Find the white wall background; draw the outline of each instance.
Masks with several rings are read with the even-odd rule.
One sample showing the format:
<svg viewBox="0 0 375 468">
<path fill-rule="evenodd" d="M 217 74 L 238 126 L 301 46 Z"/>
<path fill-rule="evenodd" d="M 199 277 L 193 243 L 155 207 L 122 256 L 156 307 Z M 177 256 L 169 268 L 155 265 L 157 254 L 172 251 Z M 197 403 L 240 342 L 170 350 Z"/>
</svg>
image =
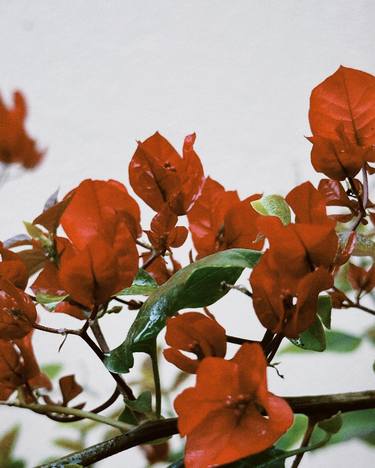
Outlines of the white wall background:
<svg viewBox="0 0 375 468">
<path fill-rule="evenodd" d="M 0 91 L 7 99 L 16 87 L 24 91 L 30 105 L 29 129 L 49 151 L 44 164 L 33 173 L 11 181 L 0 191 L 0 238 L 5 239 L 24 230 L 20 221 L 33 219 L 39 212 L 46 198 L 59 186 L 63 193 L 87 177 L 127 181 L 127 166 L 138 139 L 144 139 L 158 129 L 179 149 L 186 134 L 197 131 L 197 147 L 207 172 L 230 189 L 238 188 L 242 196 L 257 192 L 286 193 L 296 184 L 309 178 L 318 181 L 309 163 L 309 144 L 303 137 L 309 134 L 307 116 L 309 94 L 313 87 L 342 64 L 375 73 L 374 28 L 375 3 L 371 0 L 238 0 L 234 1 L 110 0 L 49 0 L 0 0 Z M 285 358 L 281 369 L 287 378 L 282 382 L 270 372 L 270 387 L 277 394 L 323 393 L 360 390 L 374 387 L 371 349 L 364 346 L 352 356 L 328 355 Z M 76 372 L 78 379 L 90 388 L 89 402 L 104 398 L 113 388 L 112 382 L 83 346 L 71 337 L 61 353 L 56 353 L 60 338 L 35 334 L 35 345 L 41 362 L 64 361 L 66 372 Z M 66 432 L 41 417 L 21 411 L 8 411 L 1 408 L 0 433 L 16 421 L 22 422 L 22 434 L 17 453 L 27 458 L 32 466 L 48 455 L 59 452 L 49 446 L 49 439 Z M 369 448 L 355 441 L 305 457 L 303 467 L 369 467 L 374 456 Z M 217 307 L 219 320 L 233 333 L 259 337 L 260 330 L 243 297 L 233 293 Z M 339 327 L 358 334 L 372 323 L 358 311 L 339 312 L 333 320 Z M 144 463 L 137 448 L 97 464 L 101 467 L 143 467 Z M 114 346 L 122 339 L 134 313 L 128 312 L 105 324 Z M 42 312 L 43 323 L 68 324 L 63 317 L 49 317 Z"/>
</svg>

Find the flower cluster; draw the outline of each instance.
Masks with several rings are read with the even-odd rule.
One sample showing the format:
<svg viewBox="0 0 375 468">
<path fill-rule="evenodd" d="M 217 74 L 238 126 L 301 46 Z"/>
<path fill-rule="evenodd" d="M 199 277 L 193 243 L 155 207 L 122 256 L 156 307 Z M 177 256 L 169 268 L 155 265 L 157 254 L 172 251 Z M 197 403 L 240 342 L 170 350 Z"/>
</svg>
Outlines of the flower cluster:
<svg viewBox="0 0 375 468">
<path fill-rule="evenodd" d="M 115 428 L 161 417 L 155 346 L 156 335 L 166 326 L 164 358 L 184 372 L 195 375 L 195 385 L 182 391 L 174 401 L 179 431 L 186 439 L 184 464 L 188 468 L 206 468 L 230 463 L 271 448 L 293 423 L 293 412 L 286 400 L 272 394 L 267 387 L 267 371 L 284 337 L 296 342 L 319 320 L 318 307 L 322 294 L 338 308 L 355 306 L 369 312 L 360 303 L 361 298 L 375 288 L 375 271 L 373 266 L 358 265 L 353 257 L 374 255 L 373 232 L 366 225 L 375 224 L 375 206 L 369 198 L 368 178 L 375 170 L 370 164 L 375 162 L 375 76 L 341 66 L 338 71 L 313 90 L 309 115 L 312 133 L 311 161 L 314 168 L 326 176 L 315 188 L 309 181 L 296 186 L 286 196 L 251 194 L 243 198 L 205 174 L 199 157 L 194 148 L 196 134 L 186 136 L 181 154 L 158 132 L 138 144 L 129 166 L 129 179 L 132 190 L 153 211 L 150 224 L 144 225 L 138 203 L 120 181 L 85 179 L 60 200 L 50 199 L 45 208 L 31 223 L 25 223 L 28 234 L 0 244 L 0 400 L 7 400 L 16 393 L 24 406 L 29 404 L 57 420 L 57 413 L 39 407 L 41 401 L 62 409 L 64 421 L 71 421 L 68 410 L 79 410 L 83 405 L 68 407 L 70 401 L 83 391 L 72 375 L 60 378 L 62 405 L 56 405 L 47 393 L 52 383 L 41 371 L 34 355 L 32 341 L 34 330 L 64 334 L 71 333 L 83 338 L 109 370 L 116 383 L 116 389 L 110 400 L 91 411 L 95 415 L 112 404 L 121 392 L 125 398 L 125 408 Z M 5 164 L 16 162 L 28 169 L 38 164 L 42 155 L 24 129 L 26 106 L 21 93 L 15 93 L 14 108 L 8 110 L 0 99 L 0 161 Z M 231 289 L 238 289 L 245 293 L 264 329 L 264 338 L 256 339 L 230 337 L 207 308 Z M 156 408 L 153 413 L 150 396 L 141 394 L 137 400 L 119 373 L 129 370 L 133 352 L 146 352 L 154 358 Z M 119 311 L 119 307 L 110 307 L 113 300 L 134 309 L 141 308 L 124 343 L 111 352 L 99 325 L 101 317 Z M 37 303 L 50 312 L 67 314 L 81 321 L 78 329 L 52 329 L 40 324 L 36 308 Z M 345 268 L 350 285 L 356 294 L 354 302 L 335 286 L 335 279 Z M 150 463 L 167 457 L 169 448 L 166 442 L 157 449 L 149 444 L 143 447 Z M 175 257 L 175 249 L 185 246 L 190 237 L 194 247 L 189 256 L 190 264 L 184 268 Z M 253 268 L 247 287 L 233 284 L 246 266 Z M 135 294 L 151 295 L 145 303 L 124 297 Z M 234 355 L 228 357 L 228 342 L 241 346 Z M 190 311 L 201 306 L 203 311 Z"/>
</svg>

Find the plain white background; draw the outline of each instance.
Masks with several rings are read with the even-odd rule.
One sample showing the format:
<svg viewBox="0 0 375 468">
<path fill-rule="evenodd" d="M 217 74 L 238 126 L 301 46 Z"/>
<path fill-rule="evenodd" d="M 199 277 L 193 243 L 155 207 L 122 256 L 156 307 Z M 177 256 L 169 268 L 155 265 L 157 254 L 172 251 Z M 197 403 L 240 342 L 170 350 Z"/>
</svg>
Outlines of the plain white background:
<svg viewBox="0 0 375 468">
<path fill-rule="evenodd" d="M 344 1 L 296 0 L 174 1 L 170 0 L 138 1 L 89 0 L 42 1 L 0 0 L 0 91 L 7 100 L 16 87 L 24 92 L 30 105 L 28 128 L 48 150 L 44 164 L 34 172 L 9 181 L 0 193 L 0 238 L 4 239 L 23 231 L 22 220 L 32 220 L 40 211 L 46 198 L 59 186 L 64 193 L 85 178 L 114 178 L 127 183 L 127 167 L 137 139 L 144 139 L 158 129 L 180 150 L 184 135 L 197 131 L 197 148 L 207 173 L 230 189 L 238 189 L 242 197 L 257 192 L 286 194 L 293 186 L 307 179 L 318 180 L 309 163 L 309 144 L 303 136 L 309 134 L 307 115 L 310 90 L 342 64 L 375 73 L 375 60 L 373 51 L 375 3 L 371 0 Z M 364 344 L 354 355 L 311 355 L 283 358 L 281 369 L 286 378 L 283 382 L 270 371 L 269 378 L 271 391 L 281 394 L 323 393 L 361 390 L 374 387 L 374 376 L 371 372 L 374 351 Z M 64 373 L 74 372 L 88 390 L 88 404 L 103 399 L 113 388 L 112 382 L 87 350 L 72 337 L 58 355 L 59 338 L 35 334 L 35 346 L 41 362 L 64 362 Z M 42 418 L 23 411 L 1 409 L 0 433 L 16 422 L 22 423 L 22 433 L 16 454 L 26 458 L 31 466 L 50 455 L 61 453 L 50 445 L 49 440 L 69 432 Z M 371 450 L 359 442 L 354 442 L 305 456 L 303 467 L 369 467 L 373 458 Z M 238 294 L 232 293 L 215 308 L 218 318 L 230 333 L 258 337 L 261 331 L 247 301 Z M 359 334 L 372 324 L 370 318 L 357 311 L 336 311 L 333 326 Z M 122 340 L 135 313 L 125 311 L 122 315 L 106 322 L 105 327 L 113 347 Z M 101 467 L 143 467 L 144 463 L 137 448 L 97 464 Z M 43 322 L 58 326 L 73 325 L 64 318 L 41 313 Z M 172 371 L 170 366 L 162 365 L 167 380 Z M 186 261 L 186 252 L 182 249 L 181 258 Z"/>
</svg>

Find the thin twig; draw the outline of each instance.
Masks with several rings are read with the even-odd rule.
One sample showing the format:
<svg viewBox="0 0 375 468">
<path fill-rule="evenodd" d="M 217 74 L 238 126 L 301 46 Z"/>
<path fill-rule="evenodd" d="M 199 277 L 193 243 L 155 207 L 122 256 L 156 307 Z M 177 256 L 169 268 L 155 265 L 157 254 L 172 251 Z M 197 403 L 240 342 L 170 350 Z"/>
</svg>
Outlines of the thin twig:
<svg viewBox="0 0 375 468">
<path fill-rule="evenodd" d="M 142 266 L 142 269 L 146 270 L 161 254 L 161 251 L 153 251 L 152 255 L 148 258 Z"/>
<path fill-rule="evenodd" d="M 152 363 L 152 367 L 155 389 L 155 410 L 157 418 L 159 419 L 161 415 L 161 398 L 162 400 L 161 386 L 159 370 L 158 363 L 158 358 L 157 353 L 156 342 L 153 347 L 153 349 L 150 355 Z"/>
<path fill-rule="evenodd" d="M 0 401 L 0 405 L 4 406 L 15 407 L 24 409 L 28 409 L 34 412 L 41 414 L 48 414 L 53 413 L 77 416 L 81 418 L 88 419 L 108 425 L 124 431 L 129 430 L 129 425 L 119 421 L 97 414 L 75 408 L 70 408 L 57 405 L 46 404 L 42 404 L 44 405 L 33 403 L 29 404 L 18 402 L 12 402 Z"/>
<path fill-rule="evenodd" d="M 258 341 L 251 340 L 233 336 L 229 335 L 226 335 L 227 342 L 235 344 L 241 345 L 245 343 L 258 343 Z"/>
<path fill-rule="evenodd" d="M 110 407 L 117 399 L 120 394 L 120 393 L 117 387 L 116 388 L 111 396 L 103 403 L 99 406 L 89 411 L 91 413 L 99 413 Z M 85 419 L 84 417 L 80 416 L 59 416 L 55 415 L 47 414 L 47 417 L 55 421 L 63 423 L 67 423 L 76 422 Z"/>
<path fill-rule="evenodd" d="M 104 353 L 95 342 L 91 339 L 84 327 L 78 330 L 68 329 L 56 329 L 44 326 L 34 323 L 33 326 L 37 329 L 46 332 L 56 334 L 64 335 L 66 336 L 70 334 L 76 335 L 81 337 L 86 343 L 94 352 L 104 364 Z M 121 377 L 120 375 L 110 372 L 110 374 L 114 380 L 115 380 L 119 387 L 120 392 L 128 399 L 134 400 L 135 397 L 131 389 Z"/>
</svg>

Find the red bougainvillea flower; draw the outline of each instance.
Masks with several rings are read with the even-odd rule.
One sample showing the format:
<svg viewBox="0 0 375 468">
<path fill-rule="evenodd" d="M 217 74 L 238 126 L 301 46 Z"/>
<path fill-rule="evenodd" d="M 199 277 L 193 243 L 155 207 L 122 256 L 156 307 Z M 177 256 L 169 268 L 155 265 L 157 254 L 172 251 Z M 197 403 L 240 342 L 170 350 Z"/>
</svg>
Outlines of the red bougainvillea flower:
<svg viewBox="0 0 375 468">
<path fill-rule="evenodd" d="M 141 232 L 139 221 L 140 217 L 138 205 L 129 195 L 123 185 L 115 181 L 99 181 L 85 180 L 70 194 L 71 200 L 61 218 L 61 224 L 72 243 L 66 242 L 62 249 L 59 267 L 59 282 L 64 290 L 68 292 L 72 299 L 87 307 L 103 304 L 114 294 L 124 288 L 131 285 L 138 268 L 138 253 L 136 248 L 135 239 Z"/>
<path fill-rule="evenodd" d="M 296 337 L 313 323 L 316 316 L 317 300 L 320 292 L 330 288 L 333 284 L 333 276 L 331 272 L 338 257 L 339 247 L 338 237 L 335 231 L 335 221 L 327 216 L 325 202 L 320 192 L 313 187 L 311 183 L 307 182 L 298 186 L 287 195 L 286 199 L 296 215 L 296 223 L 284 226 L 279 218 L 265 216 L 258 219 L 258 226 L 261 232 L 268 238 L 270 247 L 253 270 L 250 278 L 250 282 L 253 289 L 253 303 L 256 314 L 263 325 L 276 333 L 282 333 L 289 337 Z"/>
<path fill-rule="evenodd" d="M 270 266 L 271 252 L 266 252 L 257 266 L 253 271 L 250 278 L 253 294 L 253 303 L 254 309 L 262 325 L 275 333 L 280 333 L 290 338 L 295 338 L 312 325 L 316 317 L 318 297 L 319 293 L 333 287 L 333 277 L 325 268 L 319 268 L 300 277 L 292 280 L 285 275 L 283 270 L 275 269 Z"/>
<path fill-rule="evenodd" d="M 49 380 L 40 370 L 33 351 L 31 339 L 33 334 L 30 333 L 22 339 L 11 341 L 0 340 L 0 400 L 7 400 L 16 389 L 20 389 L 26 401 L 33 402 L 30 391 L 35 388 L 44 388 L 51 389 L 51 384 Z"/>
<path fill-rule="evenodd" d="M 285 277 L 292 280 L 300 278 L 314 270 L 317 267 L 321 266 L 328 269 L 333 265 L 338 249 L 338 239 L 335 232 L 330 225 L 325 224 L 321 225 L 317 224 L 290 224 L 285 227 L 277 217 L 264 217 L 259 220 L 258 225 L 261 232 L 265 234 L 269 241 L 270 247 L 269 265 L 274 270 L 282 271 Z M 256 266 L 253 271 L 258 267 Z"/>
<path fill-rule="evenodd" d="M 75 244 L 67 245 L 61 255 L 59 269 L 59 281 L 64 290 L 68 292 L 72 299 L 87 307 L 91 307 L 93 304 L 100 305 L 109 300 L 112 295 L 131 285 L 138 268 L 138 255 L 134 240 L 124 222 L 118 222 L 118 225 L 112 224 L 113 231 L 111 236 L 107 238 L 94 238 L 81 248 L 76 248 Z"/>
<path fill-rule="evenodd" d="M 0 278 L 4 278 L 8 280 L 12 283 L 17 287 L 21 289 L 25 289 L 28 281 L 28 273 L 27 268 L 25 264 L 17 254 L 3 247 L 3 245 L 0 241 L 0 252 L 2 259 L 0 263 Z"/>
<path fill-rule="evenodd" d="M 166 202 L 176 215 L 182 215 L 188 212 L 201 192 L 204 181 L 203 169 L 199 158 L 195 152 L 193 146 L 196 138 L 195 134 L 187 136 L 184 142 L 182 159 L 174 147 L 162 136 L 157 132 L 144 141 L 138 143 L 138 147 L 132 158 L 129 167 L 129 175 L 130 183 L 135 193 L 158 213 Z"/>
<path fill-rule="evenodd" d="M 372 148 L 364 148 L 350 141 L 343 131 L 342 127 L 337 128 L 337 137 L 333 140 L 318 135 L 309 138 L 309 141 L 313 143 L 313 147 L 311 153 L 311 161 L 314 168 L 317 172 L 322 173 L 335 180 L 344 180 L 348 177 L 355 177 L 367 161 L 374 161 L 375 156 Z"/>
<path fill-rule="evenodd" d="M 363 291 L 367 293 L 371 292 L 375 286 L 375 265 L 372 265 L 368 271 L 365 269 L 356 265 L 349 263 L 348 275 L 348 279 L 353 288 L 358 291 Z"/>
<path fill-rule="evenodd" d="M 43 156 L 43 152 L 37 149 L 35 141 L 29 137 L 25 130 L 24 123 L 27 113 L 27 109 L 25 100 L 21 92 L 17 91 L 13 94 L 13 107 L 8 109 L 0 96 L 0 162 L 6 165 L 16 163 L 20 164 L 27 169 L 31 169 L 39 164 Z"/>
<path fill-rule="evenodd" d="M 293 210 L 295 214 L 295 222 L 297 223 L 327 225 L 333 229 L 336 223 L 327 215 L 326 208 L 326 201 L 319 190 L 315 189 L 313 185 L 309 181 L 299 185 L 290 191 L 286 197 L 287 202 Z"/>
<path fill-rule="evenodd" d="M 177 215 L 172 212 L 166 203 L 159 212 L 155 215 L 151 222 L 151 228 L 149 231 L 145 231 L 152 246 L 157 250 L 163 253 L 170 247 L 175 248 L 180 247 L 185 241 L 189 231 L 183 226 L 176 226 L 178 218 Z"/>
<path fill-rule="evenodd" d="M 286 401 L 274 395 L 267 390 L 266 372 L 267 364 L 261 347 L 257 344 L 244 344 L 231 361 L 215 357 L 204 358 L 198 369 L 196 386 L 185 390 L 176 399 L 174 404 L 178 417 L 178 427 L 181 435 L 187 435 L 184 463 L 187 468 L 206 468 L 228 463 L 262 451 L 269 447 L 284 434 L 293 422 L 293 413 Z"/>
<path fill-rule="evenodd" d="M 0 279 L 0 339 L 4 339 L 6 340 L 23 338 L 25 336 L 32 330 L 33 323 L 35 322 L 37 315 L 35 307 L 29 296 L 21 290 L 16 287 L 6 279 Z"/>
<path fill-rule="evenodd" d="M 309 117 L 313 138 L 312 162 L 314 167 L 318 172 L 322 172 L 331 178 L 338 180 L 355 176 L 365 162 L 375 162 L 375 77 L 361 71 L 341 66 L 337 71 L 314 89 L 311 95 Z"/>
<path fill-rule="evenodd" d="M 66 196 L 71 198 L 60 219 L 61 224 L 65 232 L 74 245 L 79 249 L 84 248 L 91 239 L 98 237 L 111 237 L 113 229 L 113 222 L 117 223 L 119 219 L 125 222 L 133 237 L 136 238 L 140 236 L 142 232 L 140 224 L 140 211 L 136 202 L 128 193 L 124 185 L 114 180 L 105 181 L 86 179 L 80 183 L 80 185 Z"/>
<path fill-rule="evenodd" d="M 61 296 L 65 297 L 68 293 L 65 291 L 60 283 L 58 269 L 56 265 L 51 261 L 46 261 L 43 269 L 31 286 L 31 288 L 35 294 L 43 294 L 57 297 Z M 54 312 L 59 313 L 64 313 L 72 316 L 78 319 L 87 319 L 87 311 L 83 310 L 79 305 L 71 303 L 68 297 L 67 300 L 63 300 L 55 307 Z"/>
<path fill-rule="evenodd" d="M 251 206 L 250 202 L 260 197 L 259 195 L 254 195 L 245 199 L 241 202 L 236 191 L 225 191 L 224 187 L 212 179 L 208 177 L 204 185 L 202 193 L 192 209 L 188 214 L 189 224 L 189 228 L 192 234 L 194 246 L 198 253 L 198 258 L 206 256 L 215 252 L 236 247 L 248 248 L 258 250 L 262 249 L 263 241 L 257 241 L 258 231 L 256 225 L 256 219 L 260 216 Z"/>
<path fill-rule="evenodd" d="M 164 350 L 164 357 L 184 372 L 195 373 L 201 360 L 206 357 L 211 356 L 224 357 L 226 352 L 226 334 L 224 328 L 219 325 L 215 320 L 201 313 L 195 312 L 188 312 L 181 315 L 167 319 L 166 343 L 172 347 Z M 197 359 L 191 359 L 178 350 L 181 350 L 195 354 Z"/>
<path fill-rule="evenodd" d="M 360 209 L 359 205 L 357 200 L 350 199 L 348 195 L 339 181 L 328 179 L 323 179 L 319 182 L 318 189 L 323 196 L 325 200 L 326 206 L 335 206 L 348 208 L 350 211 L 350 213 L 343 213 L 331 215 L 331 217 L 340 222 L 344 223 L 348 222 L 355 216 L 359 213 Z M 361 186 L 359 190 L 362 190 Z M 356 180 L 357 183 L 360 182 Z"/>
</svg>

